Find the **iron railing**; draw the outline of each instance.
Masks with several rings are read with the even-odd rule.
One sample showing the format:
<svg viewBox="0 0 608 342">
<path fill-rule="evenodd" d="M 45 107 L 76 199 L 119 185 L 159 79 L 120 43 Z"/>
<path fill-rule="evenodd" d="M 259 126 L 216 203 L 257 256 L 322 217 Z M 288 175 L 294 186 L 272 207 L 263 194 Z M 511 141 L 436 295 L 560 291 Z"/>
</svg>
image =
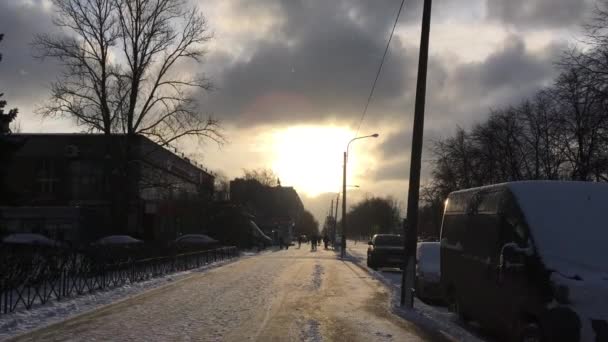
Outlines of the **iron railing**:
<svg viewBox="0 0 608 342">
<path fill-rule="evenodd" d="M 58 256 L 32 257 L 26 262 L 15 259 L 13 263 L 6 259 L 2 268 L 4 274 L 0 274 L 0 314 L 5 314 L 46 304 L 50 301 L 63 299 L 118 287 L 126 284 L 139 282 L 173 273 L 195 269 L 214 262 L 238 257 L 240 251 L 235 247 L 224 247 L 215 249 L 169 256 L 126 261 L 114 263 L 100 262 L 80 254 Z"/>
</svg>

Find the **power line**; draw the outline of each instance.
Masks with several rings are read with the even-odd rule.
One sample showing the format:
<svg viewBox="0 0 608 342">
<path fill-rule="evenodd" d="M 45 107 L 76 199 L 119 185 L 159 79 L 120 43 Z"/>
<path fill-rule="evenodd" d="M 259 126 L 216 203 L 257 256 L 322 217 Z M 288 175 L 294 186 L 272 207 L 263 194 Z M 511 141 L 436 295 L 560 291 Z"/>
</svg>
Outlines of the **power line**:
<svg viewBox="0 0 608 342">
<path fill-rule="evenodd" d="M 366 115 L 368 108 L 372 98 L 380 75 L 389 49 L 392 38 L 405 2 L 405 0 L 402 0 L 393 26 L 380 64 L 374 81 L 363 112 L 358 125 L 355 136 L 356 138 L 358 135 L 358 133 Z"/>
</svg>

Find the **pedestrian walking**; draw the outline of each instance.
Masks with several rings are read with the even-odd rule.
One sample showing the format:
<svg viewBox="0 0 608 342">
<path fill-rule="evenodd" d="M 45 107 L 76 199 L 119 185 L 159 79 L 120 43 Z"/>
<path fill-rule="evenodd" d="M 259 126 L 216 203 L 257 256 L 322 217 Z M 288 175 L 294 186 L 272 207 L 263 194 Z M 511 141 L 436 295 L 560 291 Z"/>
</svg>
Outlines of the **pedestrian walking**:
<svg viewBox="0 0 608 342">
<path fill-rule="evenodd" d="M 298 249 L 302 248 L 301 247 L 302 240 L 302 236 L 300 234 L 300 237 L 299 235 L 297 239 L 298 243 Z"/>
<path fill-rule="evenodd" d="M 323 238 L 324 248 L 326 251 L 328 248 L 329 238 L 326 233 Z"/>
</svg>

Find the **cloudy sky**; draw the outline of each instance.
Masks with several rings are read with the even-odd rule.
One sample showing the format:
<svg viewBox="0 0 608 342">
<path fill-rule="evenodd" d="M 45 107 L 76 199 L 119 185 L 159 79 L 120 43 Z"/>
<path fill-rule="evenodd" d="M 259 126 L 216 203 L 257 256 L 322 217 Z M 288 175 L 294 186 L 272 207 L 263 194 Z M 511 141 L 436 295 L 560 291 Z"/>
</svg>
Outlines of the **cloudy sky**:
<svg viewBox="0 0 608 342">
<path fill-rule="evenodd" d="M 401 0 L 190 0 L 205 13 L 215 38 L 208 46 L 209 52 L 203 64 L 185 66 L 205 72 L 218 88 L 210 94 L 200 94 L 203 111 L 222 120 L 229 143 L 220 148 L 211 143 L 204 145 L 184 144 L 183 149 L 211 169 L 221 171 L 230 178 L 240 175 L 244 168 L 270 167 L 278 174 L 283 185 L 294 185 L 307 205 L 320 219 L 329 208 L 330 200 L 340 188 L 342 155 L 347 142 L 356 135 L 359 120 Z M 592 15 L 593 0 L 434 0 L 431 38 L 425 143 L 452 133 L 457 126 L 467 127 L 483 119 L 490 108 L 515 102 L 551 82 L 556 73 L 552 65 L 563 49 L 580 40 L 581 25 Z M 367 195 L 392 196 L 404 203 L 406 198 L 422 0 L 406 0 L 375 94 L 358 134 L 380 133 L 380 138 L 357 141 L 351 148 L 348 183 L 361 186 L 349 193 L 353 202 Z M 0 68 L 0 89 L 11 107 L 19 107 L 21 130 L 28 132 L 77 132 L 82 130 L 67 120 L 42 119 L 33 112 L 49 97 L 48 85 L 58 74 L 58 66 L 49 60 L 41 61 L 32 58 L 31 41 L 34 33 L 53 32 L 53 9 L 48 0 L 0 0 L 0 32 L 6 35 L 0 49 L 5 56 Z M 430 170 L 425 162 L 423 172 L 426 178 Z"/>
</svg>

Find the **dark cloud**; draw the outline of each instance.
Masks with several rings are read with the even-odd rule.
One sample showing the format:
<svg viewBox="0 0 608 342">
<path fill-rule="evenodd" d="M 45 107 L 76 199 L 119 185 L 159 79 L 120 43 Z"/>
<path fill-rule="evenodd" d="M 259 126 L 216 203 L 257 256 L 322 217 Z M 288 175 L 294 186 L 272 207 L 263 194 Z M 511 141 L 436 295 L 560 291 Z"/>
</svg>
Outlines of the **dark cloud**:
<svg viewBox="0 0 608 342">
<path fill-rule="evenodd" d="M 435 122 L 435 129 L 442 130 L 453 128 L 457 125 L 466 126 L 475 121 L 482 120 L 491 108 L 514 104 L 532 95 L 543 87 L 551 84 L 558 72 L 554 64 L 564 47 L 558 44 L 550 45 L 540 52 L 533 52 L 528 49 L 521 36 L 511 35 L 503 43 L 503 47 L 489 56 L 483 61 L 458 65 L 451 67 L 447 78 L 441 88 L 430 94 L 428 109 L 430 120 Z"/>
<path fill-rule="evenodd" d="M 593 7 L 593 1 L 587 0 L 487 0 L 487 12 L 489 17 L 493 19 L 497 19 L 505 23 L 519 26 L 532 27 L 563 27 L 582 24 L 586 15 L 588 15 Z"/>
<path fill-rule="evenodd" d="M 366 99 L 384 48 L 391 24 L 390 17 L 395 15 L 397 2 L 391 1 L 375 2 L 372 8 L 367 1 L 356 2 L 324 1 L 307 2 L 294 1 L 283 1 L 282 6 L 286 20 L 281 29 L 284 39 L 263 41 L 256 45 L 250 59 L 237 62 L 220 72 L 216 80 L 220 90 L 209 98 L 208 107 L 228 120 L 233 120 L 243 125 L 281 121 L 294 123 L 322 119 L 332 115 L 355 120 L 360 114 Z M 396 36 L 374 100 L 380 102 L 400 97 L 403 93 L 407 79 L 412 77 L 410 64 L 414 64 L 417 50 L 407 50 Z M 223 57 L 211 56 L 212 61 Z"/>
<path fill-rule="evenodd" d="M 363 0 L 322 1 L 266 0 L 232 0 L 239 17 L 247 17 L 247 13 L 263 13 L 265 8 L 279 8 L 280 23 L 269 37 L 240 41 L 248 57 L 235 59 L 219 49 L 212 51 L 202 69 L 210 73 L 219 90 L 202 98 L 205 111 L 213 113 L 225 121 L 242 127 L 276 123 L 289 124 L 316 122 L 335 119 L 355 124 L 363 108 L 400 1 L 392 0 L 371 1 Z M 455 65 L 439 56 L 432 58 L 429 71 L 428 125 L 447 125 L 456 120 L 467 120 L 493 106 L 506 103 L 539 87 L 552 73 L 551 58 L 530 53 L 521 39 L 515 36 L 484 62 L 461 65 Z M 31 6 L 15 0 L 0 1 L 0 31 L 6 34 L 5 42 L 0 47 L 4 51 L 5 61 L 0 64 L 0 88 L 6 92 L 9 100 L 25 103 L 40 102 L 46 98 L 48 83 L 55 78 L 58 68 L 50 59 L 42 63 L 33 59 L 30 44 L 34 33 L 52 31 L 51 15 L 38 0 Z M 404 123 L 410 121 L 412 117 L 418 47 L 407 46 L 396 35 L 365 122 L 373 123 L 405 117 Z M 418 24 L 421 10 L 419 2 L 407 1 L 400 25 Z M 439 20 L 448 13 L 455 13 L 458 6 L 436 5 Z M 463 7 L 472 6 L 475 0 L 464 0 Z M 209 18 L 211 23 L 222 18 Z"/>
<path fill-rule="evenodd" d="M 206 98 L 205 108 L 225 120 L 241 126 L 274 123 L 290 124 L 318 122 L 326 118 L 355 123 L 363 108 L 381 56 L 398 4 L 394 1 L 285 1 L 279 3 L 285 19 L 279 28 L 281 39 L 270 39 L 257 42 L 251 48 L 251 57 L 228 64 L 214 75 L 219 91 Z M 428 80 L 429 97 L 427 110 L 429 122 L 447 126 L 454 122 L 463 125 L 484 114 L 490 107 L 503 105 L 529 95 L 551 80 L 554 75 L 553 62 L 561 47 L 552 46 L 541 54 L 529 51 L 521 36 L 512 35 L 504 43 L 504 47 L 480 62 L 458 65 L 440 56 L 431 59 Z M 397 36 L 391 46 L 390 52 L 366 120 L 375 121 L 406 116 L 412 116 L 418 51 L 416 47 L 406 46 Z M 409 6 L 404 13 L 404 23 L 420 15 L 420 8 Z M 210 62 L 216 65 L 228 59 L 226 55 L 211 55 Z"/>
<path fill-rule="evenodd" d="M 514 104 L 532 95 L 543 87 L 551 83 L 558 71 L 553 63 L 564 47 L 559 45 L 551 45 L 541 52 L 533 53 L 528 50 L 521 37 L 511 36 L 505 40 L 502 48 L 480 62 L 454 65 L 433 58 L 429 64 L 429 71 L 423 159 L 423 178 L 430 176 L 428 167 L 432 157 L 430 150 L 434 141 L 453 134 L 457 127 L 467 127 L 486 118 L 492 108 Z M 413 114 L 413 99 L 403 103 L 405 109 L 403 124 L 404 129 L 385 138 L 380 148 L 382 155 L 382 161 L 375 176 L 375 181 L 407 180 L 409 172 L 409 158 L 411 151 L 411 125 Z"/>
<path fill-rule="evenodd" d="M 388 181 L 401 180 L 408 179 L 409 175 L 409 170 L 410 166 L 409 159 L 402 156 L 409 156 L 409 149 L 406 153 L 405 149 L 403 152 L 398 155 L 402 158 L 387 161 L 386 160 L 375 175 L 375 181 Z"/>
<path fill-rule="evenodd" d="M 0 45 L 0 49 L 4 55 L 3 60 L 0 64 L 0 89 L 6 93 L 6 97 L 11 101 L 27 102 L 34 98 L 40 98 L 41 94 L 47 93 L 46 88 L 48 84 L 57 74 L 58 66 L 50 61 L 41 62 L 33 58 L 33 51 L 30 44 L 35 34 L 51 32 L 54 28 L 51 19 L 51 13 L 43 8 L 43 0 L 34 0 L 30 5 L 21 1 L 9 0 L 0 2 L 0 32 L 5 34 L 5 39 Z"/>
</svg>

